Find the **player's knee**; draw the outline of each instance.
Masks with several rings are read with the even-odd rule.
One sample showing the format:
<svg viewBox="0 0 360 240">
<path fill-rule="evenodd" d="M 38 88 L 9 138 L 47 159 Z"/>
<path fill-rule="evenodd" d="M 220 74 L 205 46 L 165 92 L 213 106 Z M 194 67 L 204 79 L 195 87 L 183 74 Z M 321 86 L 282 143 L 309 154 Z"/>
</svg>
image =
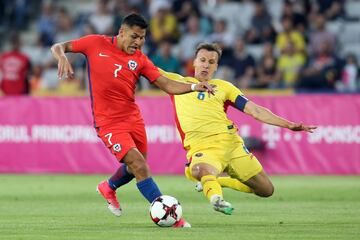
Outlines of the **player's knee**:
<svg viewBox="0 0 360 240">
<path fill-rule="evenodd" d="M 192 167 L 191 172 L 192 177 L 200 181 L 203 176 L 212 175 L 217 176 L 218 174 L 218 170 L 210 165 L 206 164 L 205 164 L 199 163 L 201 164 L 197 164 Z"/>
<path fill-rule="evenodd" d="M 201 179 L 203 176 L 212 175 L 214 175 L 205 168 L 199 167 L 195 167 L 197 168 L 192 168 L 191 175 L 191 176 L 199 181 L 201 181 Z"/>
<path fill-rule="evenodd" d="M 132 173 L 136 176 L 141 176 L 148 177 L 149 175 L 149 168 L 145 161 L 140 161 L 135 164 L 134 165 L 132 169 Z"/>
<path fill-rule="evenodd" d="M 186 178 L 192 181 L 199 181 L 195 178 L 194 178 L 191 172 L 190 167 L 186 166 L 188 167 L 185 167 L 185 171 L 184 171 Z"/>
<path fill-rule="evenodd" d="M 197 179 L 195 180 L 200 181 L 201 177 L 199 177 L 199 171 L 195 170 L 196 171 L 192 170 L 191 173 L 191 178 L 189 179 L 193 178 L 191 179 Z"/>
<path fill-rule="evenodd" d="M 273 187 L 269 189 L 268 189 L 264 192 L 263 197 L 267 198 L 272 196 L 274 192 L 274 188 Z"/>
<path fill-rule="evenodd" d="M 267 198 L 272 196 L 274 192 L 274 188 L 272 184 L 268 186 L 267 187 L 255 192 L 255 194 L 261 197 Z"/>
<path fill-rule="evenodd" d="M 144 158 L 138 157 L 139 158 L 134 158 L 128 159 L 128 161 L 126 163 L 130 171 L 137 179 L 141 179 L 146 178 L 150 176 L 150 173 L 149 168 Z"/>
</svg>

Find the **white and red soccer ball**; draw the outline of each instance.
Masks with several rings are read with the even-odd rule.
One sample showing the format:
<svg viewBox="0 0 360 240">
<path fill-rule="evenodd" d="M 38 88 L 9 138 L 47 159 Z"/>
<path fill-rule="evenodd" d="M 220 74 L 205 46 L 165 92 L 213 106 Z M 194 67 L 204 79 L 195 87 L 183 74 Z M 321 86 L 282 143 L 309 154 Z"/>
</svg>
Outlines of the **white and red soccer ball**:
<svg viewBox="0 0 360 240">
<path fill-rule="evenodd" d="M 154 200 L 151 204 L 150 207 L 150 216 L 153 222 L 159 226 L 164 227 L 169 227 L 173 226 L 176 222 L 180 220 L 182 216 L 182 208 L 180 204 L 177 199 L 171 196 L 166 195 L 162 195 Z"/>
</svg>

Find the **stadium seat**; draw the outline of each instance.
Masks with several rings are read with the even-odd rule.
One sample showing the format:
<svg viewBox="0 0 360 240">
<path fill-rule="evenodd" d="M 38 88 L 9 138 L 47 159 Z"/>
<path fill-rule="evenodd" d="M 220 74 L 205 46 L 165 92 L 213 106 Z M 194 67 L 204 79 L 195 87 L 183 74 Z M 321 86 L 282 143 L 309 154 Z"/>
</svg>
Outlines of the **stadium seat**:
<svg viewBox="0 0 360 240">
<path fill-rule="evenodd" d="M 352 18 L 360 18 L 360 2 L 358 1 L 346 1 L 345 4 L 345 10 L 347 17 Z"/>
<path fill-rule="evenodd" d="M 331 33 L 332 33 L 337 36 L 338 35 L 339 35 L 342 30 L 342 28 L 344 23 L 341 21 L 331 21 L 326 23 L 326 30 L 330 32 Z"/>
<path fill-rule="evenodd" d="M 345 45 L 353 43 L 359 43 L 360 41 L 360 26 L 359 22 L 355 21 L 357 22 L 346 22 L 343 26 L 341 34 L 339 36 L 340 43 L 344 46 Z"/>
<path fill-rule="evenodd" d="M 261 59 L 263 52 L 263 45 L 261 44 L 250 44 L 252 45 L 247 45 L 247 50 L 255 59 L 257 61 Z"/>
<path fill-rule="evenodd" d="M 281 15 L 282 15 L 283 1 L 281 0 L 267 0 L 266 3 L 267 8 L 270 15 L 272 16 L 274 22 L 275 21 L 280 21 Z"/>
<path fill-rule="evenodd" d="M 344 57 L 349 54 L 352 54 L 356 56 L 358 61 L 360 61 L 360 45 L 358 43 L 354 43 L 352 44 L 348 44 L 343 46 L 341 53 L 342 56 Z"/>
</svg>

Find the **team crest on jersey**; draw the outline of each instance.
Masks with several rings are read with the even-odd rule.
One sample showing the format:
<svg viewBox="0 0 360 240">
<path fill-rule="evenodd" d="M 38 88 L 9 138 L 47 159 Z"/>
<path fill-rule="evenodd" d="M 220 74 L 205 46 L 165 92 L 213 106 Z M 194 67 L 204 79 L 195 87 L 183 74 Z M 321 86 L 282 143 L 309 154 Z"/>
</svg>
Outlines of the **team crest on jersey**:
<svg viewBox="0 0 360 240">
<path fill-rule="evenodd" d="M 129 60 L 128 63 L 128 68 L 131 70 L 135 70 L 137 67 L 137 62 L 133 60 Z"/>
<path fill-rule="evenodd" d="M 120 152 L 122 148 L 121 145 L 122 144 L 117 144 L 119 143 L 113 145 L 113 150 L 116 152 Z"/>
</svg>

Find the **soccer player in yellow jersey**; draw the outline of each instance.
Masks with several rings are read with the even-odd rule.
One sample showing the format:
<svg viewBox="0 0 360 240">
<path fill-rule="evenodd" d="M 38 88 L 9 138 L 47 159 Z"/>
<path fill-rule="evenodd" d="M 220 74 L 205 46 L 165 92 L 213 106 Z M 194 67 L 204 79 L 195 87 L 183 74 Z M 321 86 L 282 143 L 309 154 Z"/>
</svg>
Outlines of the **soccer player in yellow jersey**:
<svg viewBox="0 0 360 240">
<path fill-rule="evenodd" d="M 233 210 L 232 205 L 223 199 L 222 186 L 227 186 L 245 192 L 252 192 L 261 197 L 270 197 L 274 191 L 273 185 L 256 157 L 249 152 L 244 145 L 244 141 L 237 133 L 237 128 L 233 122 L 227 118 L 226 110 L 230 105 L 262 122 L 296 131 L 303 131 L 312 132 L 316 127 L 292 122 L 278 116 L 267 109 L 247 99 L 240 90 L 230 83 L 219 79 L 212 79 L 214 73 L 217 69 L 219 59 L 221 55 L 221 49 L 215 44 L 202 43 L 197 47 L 194 62 L 195 73 L 194 77 L 183 77 L 177 74 L 162 71 L 162 75 L 174 80 L 189 82 L 194 84 L 205 81 L 217 87 L 214 95 L 194 92 L 183 95 L 177 95 L 171 96 L 176 112 L 176 124 L 182 139 L 183 145 L 187 152 L 188 166 L 186 176 L 191 179 L 200 181 L 203 187 L 203 192 L 213 206 L 215 210 L 230 215 Z M 216 178 L 224 172 L 231 177 L 223 178 Z"/>
</svg>

